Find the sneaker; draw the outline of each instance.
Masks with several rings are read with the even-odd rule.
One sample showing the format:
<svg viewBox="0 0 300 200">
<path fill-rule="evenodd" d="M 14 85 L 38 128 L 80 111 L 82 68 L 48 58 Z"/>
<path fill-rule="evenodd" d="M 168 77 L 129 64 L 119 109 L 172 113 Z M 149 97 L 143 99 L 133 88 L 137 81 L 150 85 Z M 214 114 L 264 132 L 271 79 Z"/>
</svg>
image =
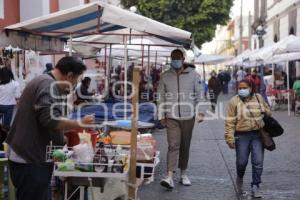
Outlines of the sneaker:
<svg viewBox="0 0 300 200">
<path fill-rule="evenodd" d="M 262 198 L 263 196 L 261 192 L 259 187 L 255 185 L 253 186 L 252 187 L 252 197 L 255 198 Z"/>
<path fill-rule="evenodd" d="M 163 179 L 162 179 L 160 183 L 160 185 L 168 189 L 173 189 L 174 187 L 174 183 L 172 178 L 171 177 L 167 177 Z"/>
<path fill-rule="evenodd" d="M 188 177 L 187 175 L 182 175 L 180 179 L 180 183 L 185 186 L 191 186 L 191 182 Z"/>
</svg>

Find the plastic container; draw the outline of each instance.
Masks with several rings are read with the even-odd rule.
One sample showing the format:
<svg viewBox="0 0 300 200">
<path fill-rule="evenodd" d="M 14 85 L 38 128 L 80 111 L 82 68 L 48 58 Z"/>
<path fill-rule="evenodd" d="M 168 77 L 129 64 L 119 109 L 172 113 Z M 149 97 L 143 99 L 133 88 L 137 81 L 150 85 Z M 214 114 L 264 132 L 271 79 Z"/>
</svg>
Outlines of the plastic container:
<svg viewBox="0 0 300 200">
<path fill-rule="evenodd" d="M 98 137 L 98 131 L 91 129 L 87 129 L 80 128 L 76 129 L 73 129 L 66 132 L 65 131 L 65 135 L 68 139 L 68 146 L 71 147 L 72 147 L 79 144 L 80 142 L 79 138 L 78 133 L 82 133 L 85 129 L 85 132 L 91 134 L 91 140 L 93 148 L 95 149 Z"/>
</svg>

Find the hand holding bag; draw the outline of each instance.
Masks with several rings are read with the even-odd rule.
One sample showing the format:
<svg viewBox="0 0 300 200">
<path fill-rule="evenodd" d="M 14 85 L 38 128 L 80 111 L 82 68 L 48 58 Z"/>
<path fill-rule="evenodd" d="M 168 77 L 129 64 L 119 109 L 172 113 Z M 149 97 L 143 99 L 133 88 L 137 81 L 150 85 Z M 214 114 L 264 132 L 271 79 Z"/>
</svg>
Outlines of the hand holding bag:
<svg viewBox="0 0 300 200">
<path fill-rule="evenodd" d="M 257 100 L 259 104 L 260 108 L 261 111 L 264 116 L 263 115 L 263 120 L 265 125 L 263 129 L 268 133 L 269 133 L 271 137 L 277 137 L 283 134 L 284 132 L 284 130 L 277 120 L 270 116 L 265 114 L 262 110 L 262 108 L 259 100 L 256 94 L 255 95 Z"/>
</svg>

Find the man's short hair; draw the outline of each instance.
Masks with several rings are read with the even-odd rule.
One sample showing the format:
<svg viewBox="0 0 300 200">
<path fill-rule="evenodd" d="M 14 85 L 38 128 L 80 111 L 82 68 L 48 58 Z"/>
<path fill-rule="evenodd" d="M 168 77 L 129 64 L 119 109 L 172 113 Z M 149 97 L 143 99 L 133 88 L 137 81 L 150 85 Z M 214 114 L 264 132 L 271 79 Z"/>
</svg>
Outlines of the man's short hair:
<svg viewBox="0 0 300 200">
<path fill-rule="evenodd" d="M 183 51 L 179 49 L 176 49 L 172 51 L 171 54 L 171 58 L 172 56 L 172 55 L 179 54 L 181 54 L 184 59 L 184 56 L 185 58 L 184 53 Z"/>
<path fill-rule="evenodd" d="M 59 60 L 55 67 L 56 68 L 64 75 L 66 75 L 71 72 L 75 75 L 80 75 L 86 70 L 86 66 L 85 65 L 79 58 L 70 56 L 66 56 Z"/>
</svg>

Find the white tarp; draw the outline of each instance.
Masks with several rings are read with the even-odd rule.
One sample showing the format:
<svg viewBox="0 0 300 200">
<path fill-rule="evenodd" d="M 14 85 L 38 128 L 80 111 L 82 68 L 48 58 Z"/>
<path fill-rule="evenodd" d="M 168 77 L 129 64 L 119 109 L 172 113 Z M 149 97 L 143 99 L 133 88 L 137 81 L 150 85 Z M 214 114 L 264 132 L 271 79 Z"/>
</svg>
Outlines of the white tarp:
<svg viewBox="0 0 300 200">
<path fill-rule="evenodd" d="M 163 40 L 156 38 L 142 38 L 144 39 L 135 38 L 127 41 L 127 48 L 130 56 L 132 52 L 138 54 L 142 57 L 142 52 L 144 49 L 144 56 L 149 54 L 148 53 L 149 50 L 151 54 L 157 54 L 165 56 L 169 56 L 172 50 L 179 47 Z M 75 51 L 85 56 L 91 56 L 95 55 L 100 48 L 103 53 L 106 46 L 107 52 L 110 52 L 110 45 L 101 44 L 101 41 L 107 41 L 108 38 L 103 38 L 103 36 L 86 36 L 88 37 L 74 39 L 72 46 Z M 124 51 L 125 47 L 124 45 L 112 44 L 112 55 L 120 56 L 124 56 Z M 164 46 L 155 46 L 157 45 L 166 45 Z M 117 55 L 121 53 L 123 55 Z M 118 52 L 115 50 L 119 50 Z"/>
<path fill-rule="evenodd" d="M 287 53 L 275 55 L 269 60 L 268 60 L 264 63 L 269 64 L 273 64 L 280 63 L 288 61 L 291 61 L 300 60 L 300 52 L 296 52 L 294 53 Z"/>
<path fill-rule="evenodd" d="M 112 43 L 124 43 L 124 33 L 131 37 L 133 31 L 140 32 L 139 37 L 148 36 L 152 36 L 153 38 L 157 38 L 179 45 L 189 45 L 191 42 L 191 33 L 159 22 L 151 19 L 131 12 L 112 5 L 100 2 L 94 2 L 88 4 L 79 6 L 47 15 L 37 18 L 29 20 L 6 27 L 5 30 L 9 32 L 16 32 L 23 33 L 18 37 L 25 37 L 24 34 L 29 34 L 53 37 L 66 40 L 69 39 L 71 33 L 73 38 L 86 35 L 96 34 L 108 37 L 114 33 L 114 39 L 109 41 Z M 119 35 L 118 39 L 115 38 Z"/>
<path fill-rule="evenodd" d="M 274 54 L 282 54 L 296 52 L 300 52 L 300 37 L 292 36 L 290 37 L 293 37 L 293 40 L 287 42 L 283 45 L 279 47 L 274 52 Z"/>
<path fill-rule="evenodd" d="M 259 61 L 263 63 L 268 60 L 272 59 L 273 55 L 277 52 L 283 51 L 281 50 L 287 47 L 286 46 L 287 44 L 295 41 L 297 37 L 293 36 L 295 35 L 291 35 L 282 39 L 278 42 L 268 46 L 264 47 L 260 49 L 254 53 L 252 53 L 249 57 L 250 62 L 253 61 Z"/>
<path fill-rule="evenodd" d="M 223 63 L 228 61 L 232 59 L 233 57 L 230 56 L 218 55 L 203 54 L 201 55 L 200 56 L 195 58 L 195 64 L 201 64 L 210 65 Z"/>
</svg>

